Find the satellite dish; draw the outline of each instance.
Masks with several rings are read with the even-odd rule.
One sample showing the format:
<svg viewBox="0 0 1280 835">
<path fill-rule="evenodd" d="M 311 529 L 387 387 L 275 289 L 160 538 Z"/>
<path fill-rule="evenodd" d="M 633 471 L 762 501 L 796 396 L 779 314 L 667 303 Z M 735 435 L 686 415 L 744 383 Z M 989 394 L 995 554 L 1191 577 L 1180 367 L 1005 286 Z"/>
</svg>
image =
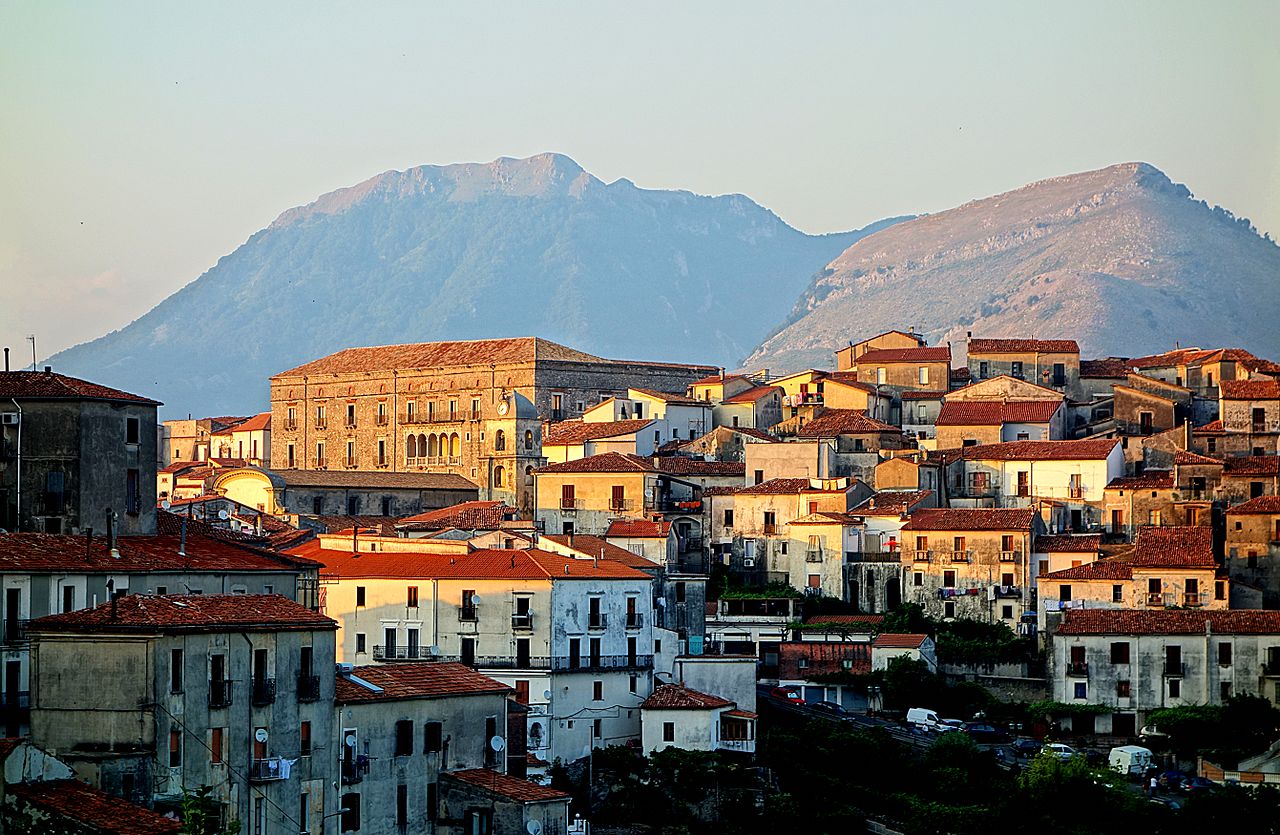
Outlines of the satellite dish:
<svg viewBox="0 0 1280 835">
<path fill-rule="evenodd" d="M 549 690 L 544 690 L 543 694 L 543 698 L 547 700 L 551 699 L 552 695 L 551 691 Z"/>
<path fill-rule="evenodd" d="M 229 519 L 230 515 L 227 510 L 223 509 L 218 511 L 218 517 L 221 521 L 225 521 Z"/>
<path fill-rule="evenodd" d="M 541 835 L 542 829 L 542 823 L 536 820 L 531 820 L 527 822 L 525 829 L 528 835 Z"/>
<path fill-rule="evenodd" d="M 357 738 L 355 734 L 348 734 L 345 738 L 344 742 L 347 747 L 351 748 L 355 748 L 357 742 Z"/>
<path fill-rule="evenodd" d="M 161 502 L 162 509 L 168 511 L 172 506 L 170 502 L 166 499 Z"/>
<path fill-rule="evenodd" d="M 505 740 L 500 736 L 494 735 L 489 741 L 489 745 L 492 750 L 496 752 L 501 752 L 505 747 Z"/>
<path fill-rule="evenodd" d="M 255 731 L 255 740 L 259 743 L 267 743 L 269 736 L 268 731 L 264 728 L 260 728 Z"/>
<path fill-rule="evenodd" d="M 472 595 L 471 599 L 471 603 L 473 606 L 481 603 L 481 599 L 479 595 Z"/>
</svg>

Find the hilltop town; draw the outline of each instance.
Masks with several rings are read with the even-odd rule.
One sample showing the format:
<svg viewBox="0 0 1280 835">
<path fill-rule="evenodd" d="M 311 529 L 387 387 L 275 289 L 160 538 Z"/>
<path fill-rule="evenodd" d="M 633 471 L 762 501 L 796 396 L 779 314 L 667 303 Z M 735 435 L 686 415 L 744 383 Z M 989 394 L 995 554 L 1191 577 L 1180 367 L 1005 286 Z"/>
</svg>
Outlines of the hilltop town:
<svg viewBox="0 0 1280 835">
<path fill-rule="evenodd" d="M 712 365 L 604 358 L 534 336 L 350 348 L 275 373 L 260 413 L 158 421 L 158 401 L 48 369 L 0 373 L 0 567 L 4 590 L 0 821 L 20 832 L 186 832 L 528 835 L 637 831 L 744 832 L 800 820 L 816 831 L 969 831 L 942 812 L 960 807 L 986 828 L 994 811 L 1043 823 L 1070 789 L 1112 821 L 1055 822 L 1047 831 L 1105 831 L 1118 821 L 1172 833 L 1217 801 L 1249 814 L 1258 800 L 1237 786 L 1280 782 L 1280 364 L 1235 347 L 1181 347 L 1153 356 L 1083 358 L 1073 338 L 983 338 L 933 345 L 910 328 L 862 335 L 851 322 L 848 340 L 830 347 L 834 370 L 728 372 Z M 947 768 L 969 776 L 973 793 L 947 783 Z"/>
</svg>

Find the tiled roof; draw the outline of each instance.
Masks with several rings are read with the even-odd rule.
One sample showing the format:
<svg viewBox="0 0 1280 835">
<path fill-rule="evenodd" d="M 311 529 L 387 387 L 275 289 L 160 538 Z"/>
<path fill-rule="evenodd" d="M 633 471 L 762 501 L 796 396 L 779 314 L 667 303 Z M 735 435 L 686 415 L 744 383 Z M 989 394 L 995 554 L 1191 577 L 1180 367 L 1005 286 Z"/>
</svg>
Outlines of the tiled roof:
<svg viewBox="0 0 1280 835">
<path fill-rule="evenodd" d="M 670 534 L 672 522 L 647 520 L 643 519 L 616 519 L 611 521 L 605 535 L 606 537 L 629 538 L 665 538 Z"/>
<path fill-rule="evenodd" d="M 1224 463 L 1219 459 L 1213 458 L 1195 453 L 1187 450 L 1180 450 L 1174 454 L 1173 463 L 1176 465 L 1216 465 L 1220 466 Z"/>
<path fill-rule="evenodd" d="M 641 703 L 641 708 L 650 710 L 673 709 L 714 709 L 734 706 L 734 702 L 715 695 L 703 693 L 680 684 L 663 684 L 654 689 L 653 693 Z"/>
<path fill-rule="evenodd" d="M 1158 634 L 1203 635 L 1210 633 L 1221 635 L 1225 634 L 1280 635 L 1280 610 L 1194 610 L 1160 609 L 1142 610 L 1085 608 L 1064 611 L 1064 620 L 1057 633 L 1061 635 L 1133 635 Z"/>
<path fill-rule="evenodd" d="M 179 832 L 181 825 L 179 821 L 112 796 L 77 780 L 55 780 L 10 784 L 6 786 L 6 792 L 40 809 L 83 824 L 88 831 L 104 835 L 159 835 Z M 41 831 L 54 831 L 54 821 L 44 821 L 50 829 Z"/>
<path fill-rule="evenodd" d="M 1227 509 L 1227 515 L 1274 514 L 1280 514 L 1280 496 L 1260 496 L 1236 506 Z"/>
<path fill-rule="evenodd" d="M 539 474 L 580 473 L 652 472 L 657 471 L 650 460 L 640 456 L 611 451 L 570 461 L 546 465 L 535 470 Z"/>
<path fill-rule="evenodd" d="M 1083 534 L 1081 535 L 1043 535 L 1035 537 L 1034 546 L 1034 551 L 1040 553 L 1099 553 L 1102 538 L 1101 534 Z"/>
<path fill-rule="evenodd" d="M 571 796 L 567 793 L 488 769 L 477 768 L 441 773 L 441 779 L 446 780 L 453 779 L 519 803 L 532 803 L 554 801 L 569 801 Z"/>
<path fill-rule="evenodd" d="M 1123 358 L 1108 357 L 1108 358 L 1089 360 L 1080 360 L 1080 378 L 1126 378 L 1131 369 L 1129 361 Z"/>
<path fill-rule="evenodd" d="M 876 386 L 860 380 L 857 371 L 835 371 L 833 372 L 827 372 L 825 376 L 825 381 L 832 383 L 849 387 L 872 393 L 876 392 Z"/>
<path fill-rule="evenodd" d="M 1134 368 L 1151 368 L 1170 367 L 1183 364 L 1192 365 L 1222 360 L 1230 360 L 1246 362 L 1251 358 L 1257 360 L 1253 355 L 1240 349 L 1214 349 L 1187 348 L 1172 350 L 1164 353 L 1136 358 L 1129 361 Z"/>
<path fill-rule="evenodd" d="M 930 490 L 917 490 L 915 491 L 879 491 L 851 510 L 849 515 L 862 515 L 893 516 L 908 512 L 915 505 L 928 498 L 934 492 Z"/>
<path fill-rule="evenodd" d="M 1139 528 L 1134 549 L 1130 558 L 1131 564 L 1138 567 L 1216 567 L 1213 549 L 1212 528 L 1205 526 L 1145 526 Z"/>
<path fill-rule="evenodd" d="M 630 435 L 643 430 L 652 424 L 653 420 L 643 419 L 626 420 L 602 422 L 584 422 L 580 420 L 564 421 L 548 425 L 543 434 L 543 446 L 576 445 L 592 440 Z"/>
<path fill-rule="evenodd" d="M 1022 423 L 1037 424 L 1048 423 L 1062 406 L 1062 401 L 1031 400 L 1027 401 L 964 401 L 944 402 L 935 425 L 972 426 L 995 426 L 1005 423 Z"/>
<path fill-rule="evenodd" d="M 323 563 L 322 577 L 347 578 L 545 580 L 549 581 L 591 579 L 650 580 L 650 575 L 609 560 L 585 560 L 534 549 L 482 549 L 462 555 L 396 551 L 362 552 L 357 556 L 346 550 L 323 549 L 313 540 L 293 550 Z"/>
<path fill-rule="evenodd" d="M 724 403 L 754 403 L 768 396 L 783 391 L 778 386 L 759 386 L 743 391 L 724 399 Z"/>
<path fill-rule="evenodd" d="M 805 626 L 816 626 L 825 624 L 838 625 L 861 624 L 876 625 L 883 622 L 884 616 L 877 614 L 820 614 L 811 616 L 805 620 Z"/>
<path fill-rule="evenodd" d="M 1038 579 L 1058 581 L 1065 580 L 1098 581 L 1131 580 L 1133 575 L 1132 566 L 1128 560 L 1122 559 L 1108 558 L 1102 559 L 1043 575 Z"/>
<path fill-rule="evenodd" d="M 916 390 L 903 391 L 900 396 L 902 400 L 908 401 L 923 400 L 941 400 L 948 392 L 944 390 L 930 391 Z"/>
<path fill-rule="evenodd" d="M 1221 435 L 1226 433 L 1221 419 L 1217 419 L 1201 426 L 1193 428 L 1193 435 L 1207 435 L 1214 434 Z"/>
<path fill-rule="evenodd" d="M 1175 486 L 1171 470 L 1146 470 L 1143 474 L 1136 476 L 1127 476 L 1114 478 L 1106 485 L 1106 489 L 1171 489 Z"/>
<path fill-rule="evenodd" d="M 855 674 L 866 674 L 871 672 L 871 643 L 864 641 L 784 641 L 778 645 L 778 678 L 789 680 L 806 680 L 814 676 L 830 673 L 843 672 Z M 802 659 L 806 662 L 806 667 L 799 666 Z"/>
<path fill-rule="evenodd" d="M 253 416 L 234 426 L 231 431 L 236 432 L 269 430 L 271 427 L 271 412 L 265 412 Z"/>
<path fill-rule="evenodd" d="M 548 540 L 577 553 L 588 559 L 598 557 L 641 570 L 651 571 L 658 568 L 657 564 L 619 546 L 615 545 L 600 537 L 580 534 L 569 535 L 561 534 L 547 534 L 539 537 L 539 541 Z"/>
<path fill-rule="evenodd" d="M 83 399 L 121 401 L 152 405 L 161 405 L 158 401 L 87 381 L 53 372 L 31 371 L 0 371 L 0 399 L 37 400 L 79 400 Z"/>
<path fill-rule="evenodd" d="M 533 337 L 435 342 L 354 348 L 348 348 L 272 376 L 278 377 L 328 374 L 344 374 L 399 369 L 426 369 L 525 363 L 544 360 L 599 363 L 607 360 L 546 340 Z"/>
<path fill-rule="evenodd" d="M 711 461 L 690 458 L 682 456 L 670 456 L 659 458 L 654 462 L 658 471 L 672 475 L 745 477 L 745 464 L 741 462 Z"/>
<path fill-rule="evenodd" d="M 822 414 L 805 424 L 798 432 L 798 436 L 804 438 L 827 438 L 850 434 L 893 432 L 900 432 L 899 428 L 868 417 L 863 410 L 845 409 L 827 409 Z"/>
<path fill-rule="evenodd" d="M 968 343 L 968 352 L 970 356 L 977 354 L 1027 353 L 1079 353 L 1079 347 L 1076 340 L 1003 339 L 971 339 Z"/>
<path fill-rule="evenodd" d="M 55 632 L 108 631 L 144 632 L 283 631 L 337 629 L 335 621 L 280 595 L 166 595 L 130 594 L 92 608 L 43 617 L 29 622 L 32 630 Z"/>
<path fill-rule="evenodd" d="M 400 521 L 400 517 L 365 515 L 321 515 L 308 517 L 317 521 L 324 527 L 326 533 L 336 533 L 340 531 L 350 531 L 357 527 L 364 531 L 373 531 L 382 536 L 396 536 L 396 523 Z"/>
<path fill-rule="evenodd" d="M 352 672 L 354 676 L 382 688 L 382 692 L 376 692 L 344 676 L 335 679 L 335 701 L 341 704 L 481 694 L 504 694 L 512 690 L 507 685 L 483 675 L 460 663 L 440 662 L 423 662 L 355 667 Z"/>
<path fill-rule="evenodd" d="M 1263 455 L 1259 456 L 1231 457 L 1224 459 L 1224 476 L 1275 476 L 1280 475 L 1280 455 Z"/>
<path fill-rule="evenodd" d="M 691 406 L 710 407 L 709 403 L 690 397 L 683 393 L 664 392 L 650 389 L 633 387 L 631 390 L 672 405 L 686 405 Z"/>
<path fill-rule="evenodd" d="M 157 471 L 160 473 L 180 473 L 193 468 L 197 468 L 203 466 L 203 462 L 195 461 L 175 461 Z"/>
<path fill-rule="evenodd" d="M 899 348 L 870 350 L 853 360 L 858 366 L 884 363 L 910 363 L 949 362 L 951 356 L 949 347 L 920 347 L 916 348 Z"/>
<path fill-rule="evenodd" d="M 823 524 L 832 524 L 851 525 L 858 524 L 859 520 L 849 514 L 832 512 L 815 512 L 791 520 L 790 525 Z"/>
<path fill-rule="evenodd" d="M 409 473 L 345 470 L 338 471 L 318 470 L 281 469 L 270 471 L 280 477 L 288 487 L 315 487 L 393 489 L 425 489 L 478 490 L 478 486 L 459 475 L 448 473 Z"/>
<path fill-rule="evenodd" d="M 694 386 L 710 386 L 725 383 L 733 380 L 742 379 L 744 375 L 734 374 L 726 374 L 724 375 L 716 374 L 700 378 L 689 385 Z"/>
<path fill-rule="evenodd" d="M 761 483 L 735 489 L 737 494 L 760 494 L 769 495 L 799 493 L 845 493 L 849 487 L 842 488 L 826 489 L 812 487 L 810 478 L 775 478 Z"/>
<path fill-rule="evenodd" d="M 921 509 L 914 512 L 901 530 L 922 531 L 936 530 L 945 531 L 1015 531 L 1020 532 L 1029 530 L 1037 512 L 1031 508 L 950 508 L 946 509 Z"/>
<path fill-rule="evenodd" d="M 1084 460 L 1105 459 L 1120 442 L 1117 438 L 1096 440 L 1048 441 L 1017 441 L 964 447 L 961 452 L 964 459 L 969 460 Z"/>
<path fill-rule="evenodd" d="M 702 493 L 703 497 L 722 495 L 731 495 L 736 493 L 742 488 L 723 486 L 713 486 L 703 488 Z"/>
<path fill-rule="evenodd" d="M 1280 400 L 1280 380 L 1223 380 L 1217 386 L 1223 400 Z"/>
<path fill-rule="evenodd" d="M 501 528 L 504 521 L 516 517 L 516 508 L 507 505 L 501 501 L 471 501 L 403 518 L 395 523 L 394 527 L 399 530 L 417 531 L 440 530 L 448 528 L 456 528 L 468 530 L 497 530 Z"/>
<path fill-rule="evenodd" d="M 930 637 L 926 634 L 906 633 L 882 633 L 873 640 L 873 648 L 918 648 Z"/>
<path fill-rule="evenodd" d="M 741 434 L 759 440 L 771 443 L 778 443 L 782 441 L 775 436 L 764 430 L 748 427 L 722 427 L 736 433 Z"/>
<path fill-rule="evenodd" d="M 949 380 L 952 382 L 966 382 L 972 379 L 972 371 L 967 367 L 951 368 L 949 374 Z"/>
</svg>

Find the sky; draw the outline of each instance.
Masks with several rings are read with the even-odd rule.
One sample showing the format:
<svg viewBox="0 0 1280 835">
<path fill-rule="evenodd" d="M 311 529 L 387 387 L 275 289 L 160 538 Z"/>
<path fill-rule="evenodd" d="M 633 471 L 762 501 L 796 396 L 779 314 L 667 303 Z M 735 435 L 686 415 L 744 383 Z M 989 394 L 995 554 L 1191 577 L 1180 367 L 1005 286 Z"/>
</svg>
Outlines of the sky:
<svg viewBox="0 0 1280 835">
<path fill-rule="evenodd" d="M 625 177 L 644 187 L 746 194 L 806 233 L 846 230 L 894 215 L 938 211 L 1035 180 L 1135 160 L 1152 163 L 1205 199 L 1280 237 L 1280 10 L 1278 2 L 1082 2 L 580 3 L 163 3 L 0 1 L 0 341 L 29 363 L 34 332 L 40 357 L 124 326 L 213 265 L 286 209 L 389 169 L 561 151 L 606 182 Z"/>
</svg>

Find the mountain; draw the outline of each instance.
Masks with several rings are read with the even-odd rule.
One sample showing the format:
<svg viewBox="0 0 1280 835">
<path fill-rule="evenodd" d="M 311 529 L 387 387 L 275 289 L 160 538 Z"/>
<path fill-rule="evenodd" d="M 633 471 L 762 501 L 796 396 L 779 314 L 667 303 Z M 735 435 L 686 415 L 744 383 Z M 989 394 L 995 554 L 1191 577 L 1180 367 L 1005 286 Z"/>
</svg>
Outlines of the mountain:
<svg viewBox="0 0 1280 835">
<path fill-rule="evenodd" d="M 913 326 L 934 344 L 963 340 L 967 331 L 982 337 L 1076 338 L 1084 356 L 1138 356 L 1182 345 L 1242 347 L 1267 356 L 1277 354 L 1276 312 L 1280 298 L 1280 248 L 1226 210 L 1193 199 L 1187 188 L 1146 163 L 1128 163 L 1038 182 L 1016 190 L 894 225 L 857 241 L 815 277 L 782 325 L 744 362 L 747 367 L 781 370 L 830 366 L 836 347 L 889 329 Z"/>
<path fill-rule="evenodd" d="M 707 197 L 686 192 L 642 189 L 624 179 L 606 185 L 563 155 L 545 154 L 533 157 L 388 172 L 286 212 L 195 280 L 125 328 L 55 355 L 50 361 L 58 370 L 164 400 L 168 415 L 249 413 L 265 408 L 269 375 L 345 347 L 419 341 L 537 335 L 606 357 L 734 364 L 763 338 L 816 270 L 863 235 L 894 222 L 885 220 L 859 232 L 806 236 L 742 195 Z"/>
</svg>

